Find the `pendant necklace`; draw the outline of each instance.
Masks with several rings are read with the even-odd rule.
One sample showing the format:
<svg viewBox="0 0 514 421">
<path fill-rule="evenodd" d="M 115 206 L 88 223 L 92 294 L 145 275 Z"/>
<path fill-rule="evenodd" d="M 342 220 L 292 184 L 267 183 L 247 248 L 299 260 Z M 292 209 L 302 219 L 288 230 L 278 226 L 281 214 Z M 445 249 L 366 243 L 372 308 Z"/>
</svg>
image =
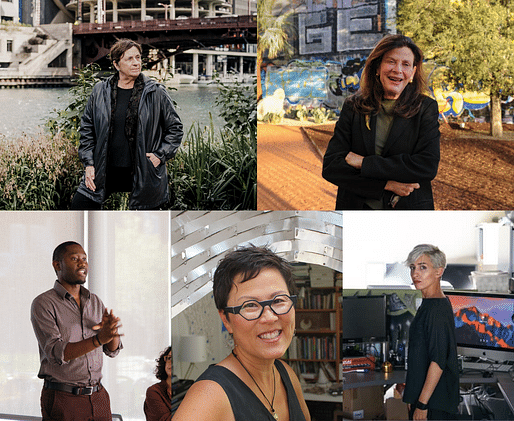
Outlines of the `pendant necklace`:
<svg viewBox="0 0 514 421">
<path fill-rule="evenodd" d="M 241 365 L 251 378 L 268 403 L 270 405 L 272 417 L 276 420 L 278 420 L 278 416 L 275 411 L 273 406 L 275 397 L 275 375 L 273 367 L 272 368 L 273 378 L 274 384 L 272 401 L 270 402 L 266 396 L 263 391 L 259 386 L 254 378 L 239 359 L 233 350 L 232 349 L 232 353 L 236 359 Z"/>
</svg>

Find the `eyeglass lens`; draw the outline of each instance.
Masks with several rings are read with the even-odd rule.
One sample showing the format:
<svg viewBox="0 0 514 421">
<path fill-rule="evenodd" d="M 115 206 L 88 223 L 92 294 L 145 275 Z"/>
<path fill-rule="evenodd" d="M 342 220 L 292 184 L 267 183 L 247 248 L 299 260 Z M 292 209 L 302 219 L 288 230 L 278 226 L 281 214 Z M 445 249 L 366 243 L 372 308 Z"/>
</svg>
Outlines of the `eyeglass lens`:
<svg viewBox="0 0 514 421">
<path fill-rule="evenodd" d="M 263 311 L 263 307 L 261 303 L 257 301 L 248 301 L 243 304 L 239 313 L 245 318 L 249 320 L 256 319 L 260 317 Z M 290 297 L 285 295 L 281 295 L 274 298 L 270 305 L 271 309 L 278 315 L 282 315 L 288 313 L 292 306 L 293 306 L 293 302 Z"/>
</svg>

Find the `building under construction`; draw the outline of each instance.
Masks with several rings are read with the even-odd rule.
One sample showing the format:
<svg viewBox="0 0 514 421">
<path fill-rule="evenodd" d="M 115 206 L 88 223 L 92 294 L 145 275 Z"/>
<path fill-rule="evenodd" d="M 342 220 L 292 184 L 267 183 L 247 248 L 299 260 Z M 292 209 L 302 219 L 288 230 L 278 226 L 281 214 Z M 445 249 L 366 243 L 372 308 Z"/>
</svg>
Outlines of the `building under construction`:
<svg viewBox="0 0 514 421">
<path fill-rule="evenodd" d="M 186 24 L 195 19 L 214 19 L 222 21 L 240 15 L 255 15 L 256 0 L 167 0 L 163 3 L 156 0 L 73 0 L 64 2 L 60 0 L 35 0 L 15 2 L 0 0 L 0 18 L 5 30 L 0 32 L 0 85 L 54 85 L 62 83 L 69 83 L 73 70 L 84 65 L 83 42 L 74 35 L 74 26 L 83 23 L 98 24 L 140 22 L 157 21 L 161 22 L 182 21 Z M 231 44 L 221 43 L 204 49 L 201 43 L 190 50 L 177 53 L 170 50 L 169 60 L 164 60 L 154 67 L 178 76 L 173 80 L 177 83 L 192 83 L 211 80 L 216 73 L 226 80 L 246 81 L 256 72 L 256 45 L 242 44 Z M 21 26 L 16 23 L 26 24 Z"/>
</svg>

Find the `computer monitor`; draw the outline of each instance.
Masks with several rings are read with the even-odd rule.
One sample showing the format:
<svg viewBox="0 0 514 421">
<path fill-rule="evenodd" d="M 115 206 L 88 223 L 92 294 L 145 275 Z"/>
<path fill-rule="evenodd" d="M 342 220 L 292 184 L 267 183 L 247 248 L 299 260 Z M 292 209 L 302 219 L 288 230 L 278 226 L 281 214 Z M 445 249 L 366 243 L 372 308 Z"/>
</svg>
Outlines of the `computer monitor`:
<svg viewBox="0 0 514 421">
<path fill-rule="evenodd" d="M 354 343 L 385 340 L 387 336 L 386 329 L 386 295 L 379 296 L 343 297 L 342 303 L 343 327 L 343 342 L 349 343 L 354 341 Z"/>
<path fill-rule="evenodd" d="M 460 355 L 474 357 L 485 358 L 495 361 L 514 361 L 514 295 L 502 294 L 492 294 L 473 292 L 444 291 L 451 303 L 454 315 L 456 332 L 457 350 Z"/>
</svg>

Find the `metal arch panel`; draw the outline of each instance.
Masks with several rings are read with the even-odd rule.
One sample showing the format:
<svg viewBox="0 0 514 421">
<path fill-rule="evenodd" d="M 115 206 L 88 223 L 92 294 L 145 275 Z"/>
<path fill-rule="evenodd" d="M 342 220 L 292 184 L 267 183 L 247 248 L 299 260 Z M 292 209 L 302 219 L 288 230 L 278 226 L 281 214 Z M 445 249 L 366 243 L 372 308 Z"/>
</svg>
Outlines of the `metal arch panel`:
<svg viewBox="0 0 514 421">
<path fill-rule="evenodd" d="M 187 275 L 194 278 L 194 273 L 193 269 L 205 262 L 210 264 L 215 267 L 217 263 L 226 252 L 240 246 L 251 243 L 257 246 L 263 246 L 267 245 L 275 249 L 275 243 L 283 240 L 285 235 L 290 235 L 290 232 L 281 232 L 270 235 L 258 235 L 263 227 L 257 227 L 256 229 L 246 232 L 241 235 L 232 237 L 226 240 L 213 244 L 211 248 L 207 249 L 202 254 L 198 255 L 191 259 L 178 262 L 178 259 L 174 259 L 177 263 L 172 274 L 172 283 L 174 278 L 181 278 Z M 293 240 L 291 237 L 289 240 Z"/>
<path fill-rule="evenodd" d="M 201 217 L 201 221 L 192 221 L 188 225 L 174 227 L 172 238 L 177 239 L 172 246 L 172 256 L 182 252 L 186 248 L 196 244 L 200 241 L 228 228 L 232 228 L 235 233 L 241 233 L 253 229 L 258 226 L 267 227 L 271 227 L 276 224 L 280 227 L 280 222 L 272 219 L 273 213 L 261 213 L 254 217 L 251 212 L 241 211 L 234 213 L 226 212 L 221 214 L 217 212 L 207 215 Z M 215 219 L 216 216 L 221 216 L 221 219 Z M 286 220 L 285 225 L 290 221 Z"/>
<path fill-rule="evenodd" d="M 212 277 L 218 263 L 228 251 L 242 245 L 250 243 L 260 246 L 267 245 L 271 247 L 280 255 L 290 261 L 309 263 L 327 267 L 342 272 L 342 239 L 343 219 L 342 212 L 334 211 L 325 212 L 319 211 L 236 211 L 222 212 L 186 211 L 172 216 L 172 242 L 171 253 L 172 275 L 172 318 L 212 291 Z"/>
</svg>

